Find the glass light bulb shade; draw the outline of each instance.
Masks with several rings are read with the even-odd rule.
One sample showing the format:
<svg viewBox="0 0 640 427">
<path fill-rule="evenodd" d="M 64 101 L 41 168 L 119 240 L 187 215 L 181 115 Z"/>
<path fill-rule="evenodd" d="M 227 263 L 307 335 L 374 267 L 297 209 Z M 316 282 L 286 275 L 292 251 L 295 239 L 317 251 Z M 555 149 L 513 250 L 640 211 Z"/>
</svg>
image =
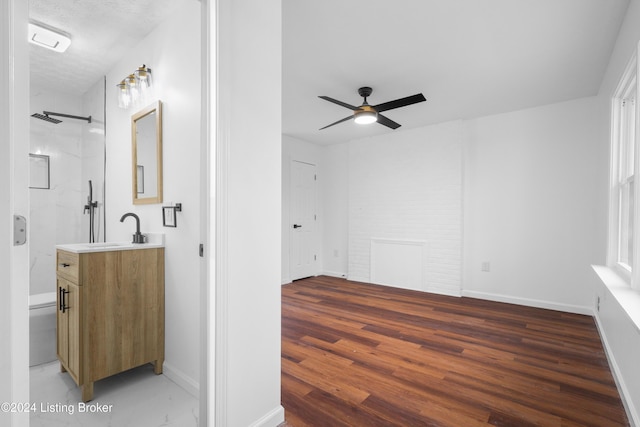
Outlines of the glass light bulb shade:
<svg viewBox="0 0 640 427">
<path fill-rule="evenodd" d="M 135 104 L 138 100 L 140 96 L 139 86 L 138 85 L 135 76 L 132 74 L 126 78 L 126 82 L 129 92 L 131 100 L 131 104 Z"/>
<path fill-rule="evenodd" d="M 355 113 L 355 117 L 354 119 L 355 123 L 360 124 L 368 124 L 373 123 L 377 121 L 377 114 L 375 111 L 365 110 L 366 111 L 357 112 Z"/>
<path fill-rule="evenodd" d="M 143 63 L 143 65 L 137 69 L 134 73 L 135 78 L 137 84 L 142 91 L 149 89 L 152 85 L 152 76 L 151 69 L 146 67 Z"/>
<path fill-rule="evenodd" d="M 123 81 L 116 85 L 117 89 L 117 95 L 118 107 L 125 109 L 129 108 L 131 101 L 131 97 L 129 88 L 124 79 Z"/>
</svg>

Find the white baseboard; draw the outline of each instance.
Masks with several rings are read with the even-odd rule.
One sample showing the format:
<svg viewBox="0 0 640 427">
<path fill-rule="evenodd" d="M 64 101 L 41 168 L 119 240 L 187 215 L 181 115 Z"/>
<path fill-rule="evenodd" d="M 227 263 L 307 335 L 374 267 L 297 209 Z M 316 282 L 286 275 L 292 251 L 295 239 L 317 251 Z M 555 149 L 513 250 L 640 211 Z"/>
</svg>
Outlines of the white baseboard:
<svg viewBox="0 0 640 427">
<path fill-rule="evenodd" d="M 163 374 L 169 379 L 185 390 L 190 394 L 197 398 L 200 398 L 199 389 L 199 383 L 195 381 L 189 377 L 181 371 L 173 367 L 172 365 L 165 362 L 163 365 Z"/>
<path fill-rule="evenodd" d="M 593 308 L 589 307 L 557 303 L 548 301 L 525 298 L 516 297 L 476 291 L 462 290 L 462 296 L 467 297 L 493 301 L 546 309 L 593 316 L 594 313 Z"/>
<path fill-rule="evenodd" d="M 266 414 L 258 420 L 251 424 L 250 427 L 277 427 L 285 421 L 285 414 L 284 409 L 281 405 L 277 405 L 279 406 L 273 409 L 273 410 Z"/>
<path fill-rule="evenodd" d="M 599 334 L 602 340 L 608 362 L 611 368 L 616 385 L 621 396 L 621 399 L 631 426 L 632 427 L 640 427 L 640 416 L 635 407 L 631 398 L 629 398 L 630 393 L 626 385 L 622 374 L 607 340 L 598 312 L 596 310 L 594 317 Z"/>
<path fill-rule="evenodd" d="M 324 271 L 319 274 L 321 275 L 333 277 L 342 278 L 347 278 L 347 274 L 343 272 L 328 271 Z"/>
<path fill-rule="evenodd" d="M 364 283 L 371 283 L 369 277 L 366 277 L 350 276 L 348 274 L 346 278 L 351 281 L 359 282 Z"/>
</svg>

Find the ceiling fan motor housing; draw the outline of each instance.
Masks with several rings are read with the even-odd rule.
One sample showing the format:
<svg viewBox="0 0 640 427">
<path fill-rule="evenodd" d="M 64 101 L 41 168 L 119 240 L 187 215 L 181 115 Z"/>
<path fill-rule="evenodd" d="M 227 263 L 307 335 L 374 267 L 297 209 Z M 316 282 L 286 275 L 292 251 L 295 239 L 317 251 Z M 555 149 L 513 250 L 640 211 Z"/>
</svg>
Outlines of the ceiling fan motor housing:
<svg viewBox="0 0 640 427">
<path fill-rule="evenodd" d="M 358 89 L 358 91 L 359 95 L 365 98 L 366 98 L 371 95 L 372 91 L 372 88 L 370 87 L 362 87 Z"/>
</svg>

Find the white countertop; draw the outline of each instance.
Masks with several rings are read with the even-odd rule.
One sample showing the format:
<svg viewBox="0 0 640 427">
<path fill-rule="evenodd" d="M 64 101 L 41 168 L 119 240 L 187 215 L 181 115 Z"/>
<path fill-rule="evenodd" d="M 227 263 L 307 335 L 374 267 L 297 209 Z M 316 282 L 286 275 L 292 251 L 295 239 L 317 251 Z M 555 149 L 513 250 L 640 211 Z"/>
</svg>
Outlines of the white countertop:
<svg viewBox="0 0 640 427">
<path fill-rule="evenodd" d="M 143 249 L 164 248 L 164 234 L 158 233 L 148 233 L 147 235 L 148 243 L 136 244 L 127 241 L 109 242 L 83 243 L 61 244 L 56 245 L 56 249 L 58 249 L 74 253 L 81 253 L 102 252 L 126 250 L 136 250 Z"/>
</svg>

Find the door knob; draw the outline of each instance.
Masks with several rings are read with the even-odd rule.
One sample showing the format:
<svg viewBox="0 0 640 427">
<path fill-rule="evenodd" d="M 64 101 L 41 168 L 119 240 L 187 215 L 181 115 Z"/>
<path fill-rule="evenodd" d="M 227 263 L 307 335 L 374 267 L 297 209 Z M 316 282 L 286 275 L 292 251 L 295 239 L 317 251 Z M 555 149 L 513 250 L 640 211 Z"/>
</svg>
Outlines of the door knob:
<svg viewBox="0 0 640 427">
<path fill-rule="evenodd" d="M 293 226 L 294 229 L 301 228 L 302 226 L 303 225 L 295 224 Z"/>
</svg>

